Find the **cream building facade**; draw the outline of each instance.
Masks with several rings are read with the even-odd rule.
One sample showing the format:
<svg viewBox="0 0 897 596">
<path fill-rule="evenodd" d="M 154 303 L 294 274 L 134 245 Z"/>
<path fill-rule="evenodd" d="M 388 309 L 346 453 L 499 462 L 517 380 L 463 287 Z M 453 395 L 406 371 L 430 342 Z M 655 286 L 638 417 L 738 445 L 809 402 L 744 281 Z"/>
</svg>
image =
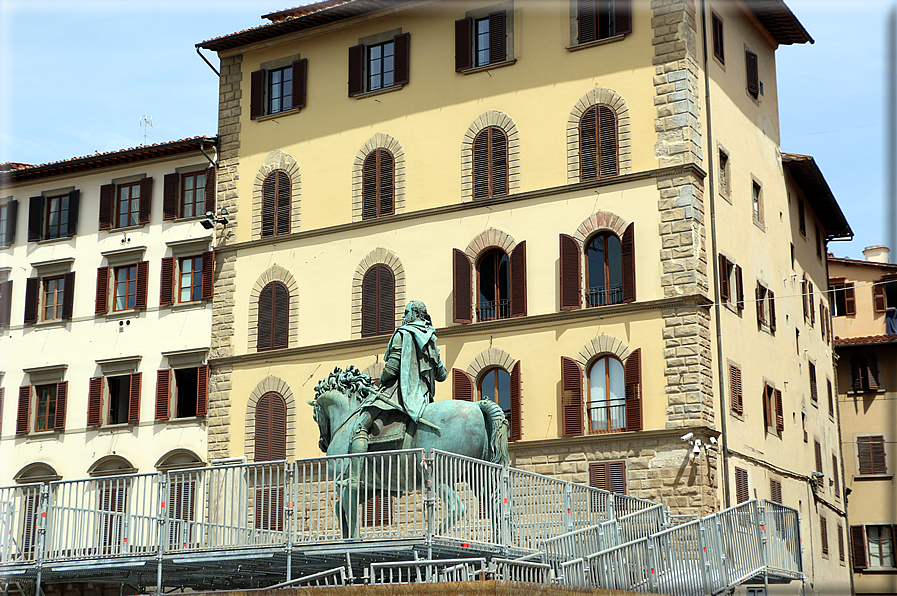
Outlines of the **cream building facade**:
<svg viewBox="0 0 897 596">
<path fill-rule="evenodd" d="M 836 531 L 845 529 L 843 496 L 825 483 L 833 476 L 831 455 L 841 462 L 837 414 L 826 411 L 825 386 L 834 379 L 830 327 L 821 300 L 827 282 L 825 242 L 852 233 L 813 158 L 780 153 L 774 52 L 781 45 L 813 41 L 783 2 L 563 2 L 389 2 L 352 0 L 323 2 L 267 15 L 263 25 L 197 44 L 218 54 L 221 61 L 219 201 L 235 217 L 217 250 L 210 389 L 209 458 L 240 457 L 256 460 L 318 456 L 318 432 L 307 404 L 315 384 L 337 366 L 355 365 L 377 378 L 387 340 L 409 299 L 424 300 L 432 317 L 450 379 L 437 388 L 437 399 L 496 398 L 512 422 L 512 465 L 667 503 L 679 514 L 710 513 L 757 495 L 800 509 L 808 579 L 817 592 L 849 585 L 849 569 L 839 560 Z"/>
</svg>

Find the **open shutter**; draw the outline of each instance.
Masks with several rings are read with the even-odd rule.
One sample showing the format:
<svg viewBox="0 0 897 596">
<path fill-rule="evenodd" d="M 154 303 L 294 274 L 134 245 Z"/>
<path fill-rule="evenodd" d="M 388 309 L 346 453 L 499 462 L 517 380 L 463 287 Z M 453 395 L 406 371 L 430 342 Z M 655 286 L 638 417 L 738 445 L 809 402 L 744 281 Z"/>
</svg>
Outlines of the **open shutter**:
<svg viewBox="0 0 897 596">
<path fill-rule="evenodd" d="M 11 322 L 12 290 L 13 280 L 8 280 L 4 282 L 0 282 L 0 327 L 6 327 L 10 326 Z"/>
<path fill-rule="evenodd" d="M 578 43 L 582 44 L 597 40 L 597 0 L 577 0 Z"/>
<path fill-rule="evenodd" d="M 767 296 L 768 303 L 769 307 L 769 324 L 770 330 L 774 332 L 776 329 L 776 315 L 774 297 L 774 292 L 769 289 Z"/>
<path fill-rule="evenodd" d="M 521 381 L 520 362 L 518 361 L 512 369 L 510 376 L 510 428 L 509 441 L 516 441 L 522 439 L 522 423 L 521 400 Z"/>
<path fill-rule="evenodd" d="M 172 372 L 171 369 L 162 369 L 157 371 L 156 399 L 155 404 L 155 420 L 168 420 L 170 417 L 170 389 Z"/>
<path fill-rule="evenodd" d="M 94 377 L 89 380 L 88 406 L 87 411 L 87 428 L 100 427 L 102 423 L 101 409 L 102 405 L 102 398 L 104 377 Z"/>
<path fill-rule="evenodd" d="M 201 300 L 212 300 L 214 293 L 214 251 L 207 251 L 202 254 L 202 287 Z"/>
<path fill-rule="evenodd" d="M 623 234 L 621 242 L 622 279 L 623 287 L 623 298 L 622 303 L 635 302 L 636 296 L 635 254 L 634 245 L 634 222 L 629 224 Z"/>
<path fill-rule="evenodd" d="M 613 4 L 614 30 L 615 35 L 627 34 L 632 32 L 631 5 L 631 0 L 615 0 Z"/>
<path fill-rule="evenodd" d="M 17 411 L 16 432 L 17 435 L 26 435 L 29 431 L 31 385 L 27 386 L 21 386 L 19 390 L 18 407 Z"/>
<path fill-rule="evenodd" d="M 75 272 L 67 272 L 64 277 L 64 288 L 62 310 L 61 318 L 65 320 L 70 320 L 73 315 L 73 304 L 75 293 Z"/>
<path fill-rule="evenodd" d="M 38 306 L 40 283 L 40 278 L 27 278 L 26 283 L 24 320 L 24 324 L 33 324 L 37 322 L 38 314 Z"/>
<path fill-rule="evenodd" d="M 765 317 L 763 299 L 763 287 L 758 281 L 755 291 L 755 302 L 756 308 L 757 322 L 762 325 L 765 324 Z"/>
<path fill-rule="evenodd" d="M 850 526 L 850 534 L 851 550 L 853 561 L 853 565 L 854 569 L 863 569 L 867 568 L 866 543 L 866 537 L 863 525 Z"/>
<path fill-rule="evenodd" d="M 162 257 L 160 280 L 160 306 L 167 306 L 174 304 L 174 287 L 175 257 Z"/>
<path fill-rule="evenodd" d="M 274 298 L 272 326 L 272 348 L 284 348 L 288 347 L 289 326 L 289 303 L 290 299 L 288 291 L 283 284 L 277 283 L 274 287 Z"/>
<path fill-rule="evenodd" d="M 79 214 L 80 196 L 80 189 L 76 189 L 69 192 L 69 200 L 68 219 L 66 235 L 70 237 L 76 235 Z"/>
<path fill-rule="evenodd" d="M 108 292 L 110 268 L 108 266 L 98 267 L 97 274 L 95 310 L 95 314 L 104 314 L 108 312 Z"/>
<path fill-rule="evenodd" d="M 746 68 L 747 90 L 749 94 L 755 98 L 758 98 L 759 94 L 759 78 L 758 57 L 756 53 L 749 51 L 745 51 Z"/>
<path fill-rule="evenodd" d="M 473 63 L 472 56 L 472 34 L 473 20 L 469 17 L 455 21 L 455 68 L 456 72 L 460 72 L 464 70 L 472 68 Z"/>
<path fill-rule="evenodd" d="M 130 375 L 130 386 L 128 412 L 128 424 L 135 424 L 139 423 L 139 417 L 141 390 L 142 378 L 142 373 L 138 372 Z"/>
<path fill-rule="evenodd" d="M 743 392 L 741 370 L 736 366 L 730 364 L 729 367 L 730 385 L 731 399 L 731 407 L 733 411 L 738 414 L 743 414 Z"/>
<path fill-rule="evenodd" d="M 583 377 L 581 368 L 575 360 L 567 357 L 561 357 L 562 387 L 562 436 L 579 436 L 584 434 L 583 405 Z"/>
<path fill-rule="evenodd" d="M 632 352 L 626 360 L 624 373 L 626 404 L 626 431 L 639 431 L 643 429 L 642 414 L 641 369 L 641 360 L 640 347 Z"/>
<path fill-rule="evenodd" d="M 393 273 L 390 268 L 384 265 L 380 265 L 378 276 L 378 333 L 383 334 L 391 332 L 395 327 L 395 285 Z"/>
<path fill-rule="evenodd" d="M 465 401 L 474 401 L 474 383 L 470 376 L 464 371 L 460 369 L 452 368 L 452 383 L 453 399 Z"/>
<path fill-rule="evenodd" d="M 813 286 L 812 282 L 807 282 L 808 291 L 808 295 L 807 299 L 809 307 L 810 323 L 812 327 L 815 323 L 815 310 L 814 297 Z"/>
<path fill-rule="evenodd" d="M 561 310 L 573 310 L 581 308 L 582 293 L 581 288 L 581 262 L 579 246 L 575 239 L 568 235 L 560 234 L 560 304 Z"/>
<path fill-rule="evenodd" d="M 364 92 L 364 57 L 365 49 L 363 45 L 357 45 L 349 48 L 348 79 L 348 95 L 351 97 L 360 94 Z"/>
<path fill-rule="evenodd" d="M 12 200 L 7 203 L 7 228 L 5 237 L 0 239 L 0 241 L 5 247 L 13 244 L 15 240 L 17 219 L 18 200 Z"/>
<path fill-rule="evenodd" d="M 774 391 L 775 397 L 776 419 L 776 428 L 778 432 L 783 432 L 784 430 L 783 400 L 781 390 L 777 389 Z"/>
<path fill-rule="evenodd" d="M 377 305 L 378 286 L 377 282 L 378 266 L 374 265 L 365 274 L 362 281 L 362 303 L 361 307 L 362 313 L 362 337 L 376 335 L 378 330 L 377 319 L 378 312 Z"/>
<path fill-rule="evenodd" d="M 99 219 L 99 230 L 108 230 L 112 228 L 114 207 L 115 184 L 109 184 L 100 186 Z"/>
<path fill-rule="evenodd" d="M 490 64 L 494 64 L 504 62 L 507 56 L 506 45 L 506 15 L 505 10 L 489 14 L 489 24 Z"/>
<path fill-rule="evenodd" d="M 44 196 L 36 196 L 29 199 L 28 242 L 36 242 L 41 240 L 43 236 L 43 218 L 45 207 Z"/>
<path fill-rule="evenodd" d="M 855 295 L 854 284 L 850 283 L 845 285 L 844 289 L 845 305 L 845 315 L 856 315 L 856 304 Z"/>
<path fill-rule="evenodd" d="M 883 284 L 873 285 L 874 312 L 878 313 L 882 313 L 886 312 L 886 302 L 885 287 Z"/>
<path fill-rule="evenodd" d="M 458 249 L 453 249 L 453 308 L 454 322 L 459 323 L 470 323 L 472 320 L 472 265 L 468 256 L 462 251 Z"/>
<path fill-rule="evenodd" d="M 141 180 L 140 185 L 140 192 L 139 209 L 138 224 L 146 224 L 150 222 L 152 202 L 153 177 L 148 177 Z"/>
<path fill-rule="evenodd" d="M 180 180 L 180 176 L 176 173 L 165 174 L 163 181 L 163 220 L 168 221 L 176 219 L 178 214 L 177 203 Z"/>
<path fill-rule="evenodd" d="M 208 392 L 209 370 L 209 365 L 205 365 L 197 367 L 197 389 L 196 412 L 196 416 L 206 416 L 208 412 Z"/>
<path fill-rule="evenodd" d="M 307 66 L 308 60 L 304 58 L 293 62 L 292 69 L 292 73 L 293 79 L 292 83 L 293 87 L 292 92 L 292 105 L 293 109 L 300 109 L 306 107 L 307 81 Z"/>
<path fill-rule="evenodd" d="M 135 309 L 145 309 L 147 305 L 148 274 L 149 261 L 142 261 L 137 263 L 136 295 L 135 300 Z"/>
<path fill-rule="evenodd" d="M 736 294 L 736 306 L 739 311 L 743 310 L 744 306 L 743 276 L 743 275 L 741 266 L 736 265 L 735 268 Z"/>
<path fill-rule="evenodd" d="M 204 193 L 205 211 L 215 213 L 216 209 L 216 188 L 217 171 L 214 166 L 211 166 L 205 170 L 205 182 Z"/>
<path fill-rule="evenodd" d="M 265 70 L 258 70 L 251 73 L 250 90 L 250 118 L 254 120 L 264 115 L 265 111 L 264 107 L 265 85 Z"/>
<path fill-rule="evenodd" d="M 878 391 L 880 387 L 879 382 L 879 376 L 877 362 L 877 356 L 873 355 L 866 356 L 866 362 L 867 386 L 872 391 Z"/>
<path fill-rule="evenodd" d="M 719 271 L 720 285 L 720 302 L 726 302 L 730 300 L 730 293 L 728 271 L 728 261 L 726 257 L 720 254 L 718 258 L 719 263 L 718 267 Z"/>
<path fill-rule="evenodd" d="M 394 63 L 394 85 L 403 85 L 409 83 L 410 61 L 410 33 L 402 33 L 394 37 L 394 50 L 395 54 Z"/>
<path fill-rule="evenodd" d="M 64 430 L 65 425 L 67 398 L 68 381 L 58 382 L 56 388 L 56 406 L 54 424 L 53 426 L 54 430 L 59 431 Z"/>
<path fill-rule="evenodd" d="M 511 294 L 510 317 L 526 316 L 527 312 L 527 290 L 526 259 L 526 242 L 524 241 L 517 244 L 510 257 L 510 270 Z"/>
</svg>

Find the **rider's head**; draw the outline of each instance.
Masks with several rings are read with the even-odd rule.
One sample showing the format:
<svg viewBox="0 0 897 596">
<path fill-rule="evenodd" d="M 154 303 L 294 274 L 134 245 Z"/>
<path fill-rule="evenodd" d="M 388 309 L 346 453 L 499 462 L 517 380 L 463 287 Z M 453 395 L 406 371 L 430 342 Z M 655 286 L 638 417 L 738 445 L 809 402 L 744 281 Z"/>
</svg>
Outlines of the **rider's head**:
<svg viewBox="0 0 897 596">
<path fill-rule="evenodd" d="M 418 321 L 422 321 L 431 324 L 431 320 L 424 303 L 417 300 L 413 300 L 408 303 L 404 312 L 402 324 L 409 324 Z"/>
</svg>

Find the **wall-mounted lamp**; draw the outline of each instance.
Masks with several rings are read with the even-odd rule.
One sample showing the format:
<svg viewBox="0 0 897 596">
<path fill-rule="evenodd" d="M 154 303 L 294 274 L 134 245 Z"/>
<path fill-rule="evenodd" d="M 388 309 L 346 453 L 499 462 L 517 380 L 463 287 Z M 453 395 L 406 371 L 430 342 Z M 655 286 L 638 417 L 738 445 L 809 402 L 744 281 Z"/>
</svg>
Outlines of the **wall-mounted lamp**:
<svg viewBox="0 0 897 596">
<path fill-rule="evenodd" d="M 214 229 L 216 223 L 219 223 L 223 225 L 227 225 L 230 222 L 226 216 L 229 214 L 226 208 L 222 208 L 218 217 L 216 217 L 212 211 L 206 212 L 205 219 L 200 220 L 200 223 L 204 229 L 210 230 Z"/>
</svg>

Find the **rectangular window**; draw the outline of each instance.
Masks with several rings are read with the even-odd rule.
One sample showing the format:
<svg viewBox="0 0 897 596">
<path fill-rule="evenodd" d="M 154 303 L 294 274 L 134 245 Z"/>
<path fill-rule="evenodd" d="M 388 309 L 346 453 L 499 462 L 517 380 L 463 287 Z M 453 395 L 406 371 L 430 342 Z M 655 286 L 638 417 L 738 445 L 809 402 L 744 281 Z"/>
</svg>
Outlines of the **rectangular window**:
<svg viewBox="0 0 897 596">
<path fill-rule="evenodd" d="M 205 206 L 205 171 L 181 175 L 181 188 L 180 217 L 186 218 L 203 215 Z"/>
<path fill-rule="evenodd" d="M 827 386 L 828 408 L 830 417 L 834 419 L 834 401 L 833 388 L 832 383 L 830 379 L 826 379 Z"/>
<path fill-rule="evenodd" d="M 814 224 L 815 228 L 816 253 L 817 258 L 822 258 L 822 251 L 823 241 L 822 232 L 818 224 Z"/>
<path fill-rule="evenodd" d="M 822 551 L 823 556 L 827 556 L 829 551 L 828 545 L 827 526 L 827 521 L 824 516 L 820 516 L 820 532 Z"/>
<path fill-rule="evenodd" d="M 776 330 L 776 317 L 774 297 L 774 293 L 758 281 L 755 291 L 755 298 L 757 313 L 757 321 L 760 328 L 773 332 Z"/>
<path fill-rule="evenodd" d="M 730 385 L 731 399 L 731 406 L 734 413 L 741 414 L 743 413 L 743 401 L 742 384 L 741 371 L 739 367 L 733 364 L 729 364 Z"/>
<path fill-rule="evenodd" d="M 764 383 L 763 395 L 764 421 L 768 430 L 774 432 L 776 428 L 776 411 L 775 388 L 771 385 L 767 383 Z"/>
<path fill-rule="evenodd" d="M 743 277 L 741 267 L 728 260 L 722 253 L 719 258 L 720 292 L 720 301 L 736 308 L 740 311 L 744 308 Z"/>
<path fill-rule="evenodd" d="M 11 244 L 12 240 L 8 240 L 10 225 L 10 202 L 8 201 L 0 204 L 0 246 L 5 246 Z"/>
<path fill-rule="evenodd" d="M 475 66 L 483 66 L 490 64 L 490 21 L 488 17 L 485 18 L 474 20 L 474 28 L 475 32 L 474 41 Z"/>
<path fill-rule="evenodd" d="M 578 44 L 588 43 L 630 33 L 632 32 L 631 5 L 631 0 L 577 0 L 577 18 Z"/>
<path fill-rule="evenodd" d="M 137 264 L 115 268 L 114 306 L 112 310 L 119 311 L 133 309 L 136 307 L 137 283 Z"/>
<path fill-rule="evenodd" d="M 736 502 L 739 503 L 745 502 L 749 500 L 748 471 L 746 470 L 735 466 L 735 482 Z"/>
<path fill-rule="evenodd" d="M 762 189 L 760 184 L 753 180 L 752 185 L 752 206 L 753 220 L 754 222 L 762 225 L 764 221 L 764 217 L 762 199 Z"/>
<path fill-rule="evenodd" d="M 818 473 L 823 473 L 822 448 L 820 443 L 818 440 L 814 440 L 815 469 Z"/>
<path fill-rule="evenodd" d="M 57 276 L 42 279 L 43 285 L 42 320 L 47 321 L 63 319 L 63 307 L 65 292 L 65 276 Z"/>
<path fill-rule="evenodd" d="M 878 363 L 876 355 L 867 355 L 863 356 L 855 356 L 851 358 L 851 390 L 854 392 L 876 392 L 881 389 L 879 381 Z"/>
<path fill-rule="evenodd" d="M 746 50 L 745 53 L 746 75 L 746 84 L 749 95 L 755 99 L 759 99 L 760 89 L 758 55 L 750 50 Z"/>
<path fill-rule="evenodd" d="M 803 199 L 798 199 L 798 215 L 799 231 L 802 236 L 806 237 L 806 226 L 805 207 Z"/>
<path fill-rule="evenodd" d="M 838 463 L 837 457 L 833 454 L 832 459 L 833 468 L 832 477 L 834 490 L 834 494 L 836 497 L 840 497 L 840 487 Z"/>
<path fill-rule="evenodd" d="M 625 461 L 610 461 L 608 462 L 598 462 L 589 464 L 589 485 L 594 488 L 605 490 L 613 493 L 626 494 L 627 485 Z"/>
<path fill-rule="evenodd" d="M 36 386 L 37 403 L 35 429 L 37 432 L 54 430 L 56 414 L 57 398 L 57 384 Z"/>
<path fill-rule="evenodd" d="M 865 531 L 867 539 L 869 560 L 869 567 L 880 567 L 891 568 L 895 567 L 894 542 L 893 526 L 885 525 L 870 525 L 865 527 Z"/>
<path fill-rule="evenodd" d="M 854 284 L 843 282 L 830 282 L 830 290 L 832 294 L 833 312 L 833 317 L 852 315 L 856 315 Z"/>
<path fill-rule="evenodd" d="M 720 192 L 722 195 L 727 197 L 729 193 L 730 173 L 729 156 L 723 149 L 719 149 L 719 178 Z"/>
<path fill-rule="evenodd" d="M 175 401 L 174 410 L 176 418 L 197 417 L 198 377 L 199 369 L 196 368 L 174 369 L 175 389 Z"/>
<path fill-rule="evenodd" d="M 268 110 L 267 114 L 271 114 L 292 109 L 293 79 L 293 69 L 291 65 L 290 67 L 267 71 L 268 79 Z"/>
<path fill-rule="evenodd" d="M 201 300 L 203 287 L 203 256 L 180 258 L 179 295 L 179 302 L 183 303 Z"/>
<path fill-rule="evenodd" d="M 811 399 L 814 404 L 818 401 L 817 382 L 816 377 L 816 368 L 814 362 L 809 362 L 808 364 L 810 387 L 810 395 Z"/>
<path fill-rule="evenodd" d="M 886 456 L 886 452 L 884 436 L 866 436 L 857 438 L 858 475 L 876 475 L 887 474 Z"/>
<path fill-rule="evenodd" d="M 839 560 L 842 564 L 845 560 L 845 554 L 844 533 L 842 525 L 838 524 L 837 528 L 838 536 Z"/>
<path fill-rule="evenodd" d="M 45 216 L 46 228 L 44 231 L 44 238 L 49 239 L 54 239 L 68 236 L 69 218 L 69 194 L 65 194 L 60 196 L 48 197 L 45 202 L 47 211 Z"/>
<path fill-rule="evenodd" d="M 140 210 L 140 202 L 141 182 L 130 183 L 117 186 L 117 198 L 115 202 L 116 222 L 116 227 L 126 227 L 138 225 Z"/>
<path fill-rule="evenodd" d="M 781 504 L 783 503 L 782 496 L 782 486 L 780 480 L 770 479 L 770 500 L 777 503 Z"/>
<path fill-rule="evenodd" d="M 713 53 L 714 57 L 724 64 L 725 63 L 724 52 L 723 20 L 715 13 L 712 13 L 712 33 Z"/>
<path fill-rule="evenodd" d="M 121 375 L 123 376 L 106 377 L 109 394 L 108 424 L 124 424 L 128 422 L 129 409 L 131 389 L 131 375 Z"/>
<path fill-rule="evenodd" d="M 367 49 L 367 90 L 372 91 L 384 88 L 394 86 L 395 62 L 395 41 L 390 41 L 385 43 L 369 46 Z"/>
</svg>

